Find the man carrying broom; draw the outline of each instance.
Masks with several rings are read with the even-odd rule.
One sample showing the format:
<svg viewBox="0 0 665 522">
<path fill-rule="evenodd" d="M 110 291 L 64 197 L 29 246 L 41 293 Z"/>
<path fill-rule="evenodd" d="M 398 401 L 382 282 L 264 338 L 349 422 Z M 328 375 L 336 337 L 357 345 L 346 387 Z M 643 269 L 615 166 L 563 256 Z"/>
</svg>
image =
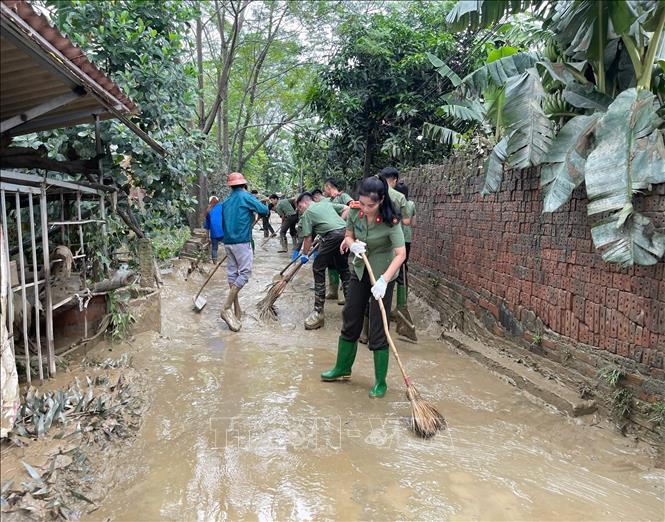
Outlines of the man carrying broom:
<svg viewBox="0 0 665 522">
<path fill-rule="evenodd" d="M 224 200 L 222 218 L 225 248 L 227 255 L 227 273 L 230 290 L 225 304 L 220 314 L 221 318 L 226 322 L 230 330 L 236 332 L 241 329 L 241 314 L 238 297 L 238 293 L 247 283 L 251 274 L 253 259 L 253 253 L 251 244 L 255 213 L 265 217 L 268 213 L 268 208 L 259 201 L 246 190 L 247 182 L 241 173 L 233 172 L 228 175 L 227 184 L 231 189 L 231 194 Z"/>
<path fill-rule="evenodd" d="M 394 281 L 406 256 L 404 237 L 400 224 L 400 215 L 395 210 L 391 201 L 388 184 L 384 178 L 373 176 L 362 181 L 359 193 L 360 208 L 350 210 L 347 218 L 345 238 L 340 247 L 340 252 L 351 252 L 354 256 L 343 315 L 343 325 L 339 339 L 336 365 L 331 369 L 320 374 L 323 381 L 333 381 L 350 377 L 357 350 L 357 343 L 362 330 L 365 309 L 370 299 L 369 320 L 369 348 L 373 353 L 375 373 L 375 385 L 368 394 L 373 398 L 383 397 L 387 391 L 386 378 L 389 359 L 388 340 L 377 300 L 382 300 L 384 307 L 390 311 Z M 373 284 L 361 258 L 365 253 L 372 270 L 380 278 Z"/>
<path fill-rule="evenodd" d="M 298 197 L 297 202 L 298 210 L 301 216 L 300 221 L 303 239 L 302 252 L 308 252 L 312 243 L 312 238 L 317 235 L 320 237 L 318 250 L 318 255 L 314 261 L 313 268 L 315 291 L 314 311 L 304 321 L 305 329 L 310 330 L 321 328 L 324 324 L 324 308 L 326 296 L 325 271 L 329 265 L 333 265 L 339 274 L 343 284 L 343 290 L 346 295 L 349 278 L 349 272 L 347 258 L 347 253 L 339 250 L 345 235 L 346 222 L 337 212 L 348 210 L 345 205 L 334 204 L 324 198 L 319 202 L 314 202 L 311 193 L 305 192 Z M 304 254 L 301 258 L 301 262 L 307 262 L 308 257 Z"/>
</svg>

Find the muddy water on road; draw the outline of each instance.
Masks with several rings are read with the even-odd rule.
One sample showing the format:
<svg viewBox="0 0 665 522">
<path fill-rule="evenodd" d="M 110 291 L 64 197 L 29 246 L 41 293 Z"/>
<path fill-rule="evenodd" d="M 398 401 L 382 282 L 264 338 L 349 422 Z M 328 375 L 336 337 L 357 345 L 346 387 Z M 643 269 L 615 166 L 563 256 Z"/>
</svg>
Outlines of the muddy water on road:
<svg viewBox="0 0 665 522">
<path fill-rule="evenodd" d="M 370 400 L 366 395 L 374 380 L 370 352 L 360 346 L 351 383 L 321 383 L 318 373 L 334 364 L 341 306 L 328 301 L 325 329 L 307 333 L 301 325 L 313 301 L 311 271 L 308 266 L 278 303 L 280 323 L 267 326 L 258 322 L 255 305 L 271 278 L 289 259 L 258 248 L 254 276 L 240 297 L 245 315 L 241 333 L 230 333 L 218 315 L 226 290 L 222 269 L 205 293 L 209 303 L 199 315 L 192 312 L 192 297 L 203 278 L 201 274 L 184 283 L 182 269 L 168 277 L 162 296 L 162 336 L 142 334 L 130 349 L 138 367 L 146 369 L 154 382 L 155 400 L 131 453 L 119 464 L 126 468 L 127 480 L 111 492 L 104 505 L 90 516 L 90 520 L 236 520 L 240 519 L 441 520 L 663 520 L 664 471 L 655 469 L 642 448 L 604 428 L 583 425 L 534 403 L 480 366 L 425 335 L 417 345 L 398 342 L 404 361 L 424 397 L 433 401 L 448 420 L 449 430 L 426 442 L 415 438 L 403 427 L 408 411 L 396 365 L 391 362 L 388 395 L 382 400 Z"/>
</svg>

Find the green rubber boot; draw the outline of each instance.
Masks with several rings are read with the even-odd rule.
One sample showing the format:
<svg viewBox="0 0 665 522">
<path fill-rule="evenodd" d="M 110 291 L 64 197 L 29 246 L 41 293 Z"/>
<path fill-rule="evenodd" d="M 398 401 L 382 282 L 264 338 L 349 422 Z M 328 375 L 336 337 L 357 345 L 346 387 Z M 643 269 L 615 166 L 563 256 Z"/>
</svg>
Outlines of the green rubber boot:
<svg viewBox="0 0 665 522">
<path fill-rule="evenodd" d="M 352 366 L 356 357 L 357 349 L 357 343 L 355 342 L 348 341 L 340 337 L 338 341 L 338 349 L 335 367 L 320 374 L 323 381 L 345 380 L 350 378 Z"/>
<path fill-rule="evenodd" d="M 338 271 L 333 268 L 328 268 L 328 286 L 326 295 L 325 299 L 338 300 L 338 289 L 340 280 Z"/>
<path fill-rule="evenodd" d="M 389 357 L 389 351 L 387 346 L 381 349 L 373 351 L 375 375 L 375 386 L 370 390 L 369 395 L 370 398 L 381 398 L 385 396 L 387 390 L 386 377 L 388 369 Z"/>
</svg>

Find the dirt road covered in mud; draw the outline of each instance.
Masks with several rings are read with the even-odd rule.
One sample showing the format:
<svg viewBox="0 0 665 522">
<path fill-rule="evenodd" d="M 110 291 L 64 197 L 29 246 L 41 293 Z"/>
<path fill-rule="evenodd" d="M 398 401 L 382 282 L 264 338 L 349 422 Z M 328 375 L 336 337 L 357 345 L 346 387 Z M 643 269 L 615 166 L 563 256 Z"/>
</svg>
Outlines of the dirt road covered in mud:
<svg viewBox="0 0 665 522">
<path fill-rule="evenodd" d="M 386 398 L 371 401 L 366 394 L 373 383 L 371 353 L 361 345 L 350 383 L 322 383 L 318 374 L 334 364 L 341 308 L 329 300 L 326 305 L 326 327 L 317 331 L 305 331 L 302 324 L 313 302 L 311 269 L 306 267 L 278 303 L 279 324 L 260 324 L 255 306 L 275 273 L 289 260 L 285 254 L 275 254 L 277 239 L 266 249 L 257 248 L 254 275 L 240 297 L 244 313 L 242 332 L 230 333 L 218 314 L 226 292 L 225 275 L 221 269 L 205 293 L 208 303 L 200 315 L 192 312 L 192 298 L 205 276 L 197 274 L 185 283 L 186 265 L 179 265 L 166 279 L 162 295 L 162 334 L 140 334 L 126 347 L 139 370 L 146 370 L 154 388 L 154 400 L 134 445 L 116 464 L 125 470 L 125 479 L 88 518 L 92 520 L 231 520 L 246 519 L 435 520 L 475 519 L 586 520 L 598 519 L 663 520 L 664 470 L 655 469 L 644 448 L 604 427 L 574 420 L 531 402 L 524 395 L 468 358 L 421 332 L 418 345 L 397 341 L 407 368 L 424 397 L 433 402 L 446 418 L 450 429 L 427 441 L 416 439 L 403 425 L 409 411 L 396 365 L 391 361 Z M 436 334 L 434 316 L 418 320 Z"/>
</svg>

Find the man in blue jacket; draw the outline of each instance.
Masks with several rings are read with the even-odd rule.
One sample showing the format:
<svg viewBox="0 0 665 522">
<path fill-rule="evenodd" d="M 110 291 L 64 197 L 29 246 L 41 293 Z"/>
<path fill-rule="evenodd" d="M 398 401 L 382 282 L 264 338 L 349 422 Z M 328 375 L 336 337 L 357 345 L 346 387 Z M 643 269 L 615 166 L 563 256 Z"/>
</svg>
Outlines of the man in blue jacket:
<svg viewBox="0 0 665 522">
<path fill-rule="evenodd" d="M 238 298 L 238 293 L 248 282 L 251 274 L 253 259 L 253 254 L 251 245 L 252 231 L 255 213 L 266 217 L 269 209 L 247 191 L 247 182 L 241 173 L 233 172 L 228 175 L 227 184 L 231 189 L 231 193 L 223 202 L 222 222 L 223 226 L 223 239 L 227 256 L 227 273 L 230 290 L 225 304 L 220 314 L 221 318 L 226 322 L 230 330 L 236 332 L 240 330 L 242 325 L 240 318 L 241 314 Z"/>
<path fill-rule="evenodd" d="M 205 220 L 204 228 L 209 231 L 209 238 L 211 245 L 211 256 L 213 264 L 217 262 L 218 250 L 218 246 L 223 240 L 222 213 L 222 203 L 218 200 L 217 196 L 214 195 L 209 198 L 209 204 Z"/>
</svg>

